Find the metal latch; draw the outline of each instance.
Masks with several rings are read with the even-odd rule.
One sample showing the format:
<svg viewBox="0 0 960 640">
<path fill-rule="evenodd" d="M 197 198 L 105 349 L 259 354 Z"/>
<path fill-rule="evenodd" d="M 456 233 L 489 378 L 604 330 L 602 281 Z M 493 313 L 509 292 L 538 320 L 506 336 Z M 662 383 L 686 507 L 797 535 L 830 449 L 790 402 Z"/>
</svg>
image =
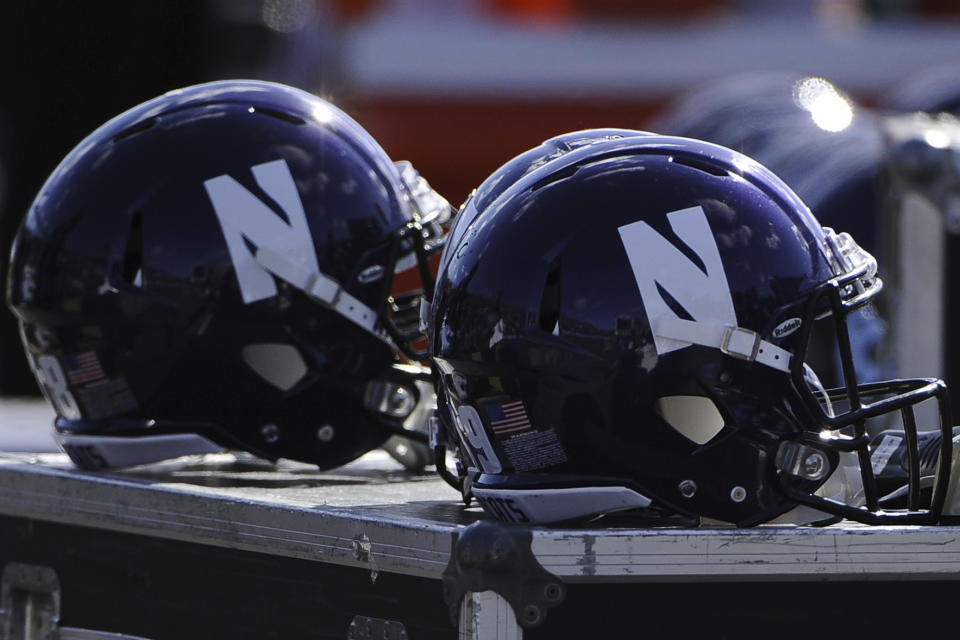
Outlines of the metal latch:
<svg viewBox="0 0 960 640">
<path fill-rule="evenodd" d="M 11 562 L 5 566 L 0 580 L 0 640 L 14 640 L 55 639 L 60 612 L 60 587 L 58 578 L 54 570 L 48 567 Z"/>
<path fill-rule="evenodd" d="M 8 562 L 0 576 L 0 640 L 149 640 L 143 637 L 103 631 L 60 626 L 61 589 L 57 573 L 51 567 L 14 562 Z"/>
<path fill-rule="evenodd" d="M 444 595 L 452 620 L 456 623 L 464 594 L 493 591 L 509 603 L 515 614 L 519 625 L 526 628 L 536 628 L 544 622 L 547 608 L 559 605 L 565 598 L 566 588 L 561 579 L 547 571 L 538 561 L 531 548 L 532 534 L 529 528 L 487 521 L 478 521 L 467 527 L 454 541 L 450 561 L 442 577 Z"/>
</svg>

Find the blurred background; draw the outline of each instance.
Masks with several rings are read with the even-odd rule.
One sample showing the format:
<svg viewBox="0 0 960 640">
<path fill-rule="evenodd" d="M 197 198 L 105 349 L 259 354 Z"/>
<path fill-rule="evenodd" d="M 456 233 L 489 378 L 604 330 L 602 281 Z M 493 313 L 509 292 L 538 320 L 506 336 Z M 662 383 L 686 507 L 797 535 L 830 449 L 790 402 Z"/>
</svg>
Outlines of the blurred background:
<svg viewBox="0 0 960 640">
<path fill-rule="evenodd" d="M 738 85 L 732 78 L 756 75 L 826 78 L 842 95 L 851 112 L 955 111 L 960 103 L 960 3 L 950 0 L 157 0 L 41 1 L 5 3 L 0 16 L 0 44 L 6 69 L 0 91 L 0 247 L 5 263 L 16 228 L 42 183 L 63 156 L 97 126 L 122 111 L 173 88 L 220 78 L 257 78 L 287 83 L 323 96 L 347 111 L 375 136 L 395 160 L 407 159 L 455 205 L 505 160 L 555 134 L 590 127 L 656 128 L 666 133 L 694 132 L 702 112 L 748 114 L 735 130 L 703 129 L 703 136 L 745 150 L 747 130 L 762 119 L 753 107 L 763 102 L 756 84 Z M 24 359 L 12 314 L 0 309 L 0 396 L 34 396 L 39 393 Z M 845 139 L 839 150 L 885 148 L 891 136 L 875 128 L 873 137 Z M 816 185 L 808 185 L 802 197 L 816 197 Z M 789 174 L 791 164 L 772 168 Z M 759 156 L 771 146 L 753 146 Z M 811 172 L 796 171 L 798 181 Z"/>
</svg>

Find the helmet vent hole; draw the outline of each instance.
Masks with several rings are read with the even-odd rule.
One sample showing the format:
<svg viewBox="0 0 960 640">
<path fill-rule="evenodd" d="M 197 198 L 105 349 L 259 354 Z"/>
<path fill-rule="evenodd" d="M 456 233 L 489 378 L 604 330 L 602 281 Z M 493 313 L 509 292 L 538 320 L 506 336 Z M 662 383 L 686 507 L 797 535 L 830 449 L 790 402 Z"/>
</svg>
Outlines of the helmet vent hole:
<svg viewBox="0 0 960 640">
<path fill-rule="evenodd" d="M 265 115 L 271 117 L 296 125 L 304 125 L 306 121 L 292 114 L 281 111 L 258 106 L 253 108 L 253 112 Z"/>
<path fill-rule="evenodd" d="M 548 185 L 568 178 L 574 175 L 579 170 L 579 166 L 571 166 L 560 170 L 539 181 L 532 186 L 531 191 L 536 191 Z"/>
<path fill-rule="evenodd" d="M 729 172 L 724 167 L 715 165 L 704 161 L 700 159 L 696 159 L 684 157 L 674 157 L 670 160 L 676 164 L 690 167 L 715 176 L 725 177 L 729 176 Z"/>
<path fill-rule="evenodd" d="M 136 286 L 142 286 L 143 248 L 142 225 L 142 217 L 140 212 L 136 212 L 132 217 L 128 231 L 122 267 L 122 278 L 126 283 Z"/>
<path fill-rule="evenodd" d="M 558 325 L 560 312 L 560 262 L 558 257 L 551 262 L 547 275 L 540 304 L 538 325 L 545 331 L 553 332 Z"/>
<path fill-rule="evenodd" d="M 146 131 L 152 128 L 157 124 L 157 117 L 153 117 L 144 120 L 133 125 L 115 135 L 112 140 L 116 143 L 142 132 Z"/>
</svg>

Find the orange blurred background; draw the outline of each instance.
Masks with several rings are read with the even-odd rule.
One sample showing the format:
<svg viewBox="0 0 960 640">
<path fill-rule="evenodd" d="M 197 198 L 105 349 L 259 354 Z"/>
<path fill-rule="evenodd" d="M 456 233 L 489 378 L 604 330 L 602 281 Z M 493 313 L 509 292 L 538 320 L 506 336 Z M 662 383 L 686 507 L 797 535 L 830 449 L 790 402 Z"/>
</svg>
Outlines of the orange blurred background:
<svg viewBox="0 0 960 640">
<path fill-rule="evenodd" d="M 496 167 L 518 153 L 562 132 L 591 127 L 643 128 L 678 95 L 702 82 L 745 71 L 781 71 L 824 76 L 867 106 L 926 69 L 955 61 L 960 88 L 960 4 L 946 0 L 473 0 L 137 0 L 102 0 L 95 3 L 40 0 L 5 4 L 0 11 L 0 45 L 8 70 L 0 96 L 0 252 L 7 257 L 15 229 L 41 184 L 63 156 L 88 133 L 115 114 L 171 89 L 216 79 L 245 77 L 286 82 L 330 99 L 365 126 L 395 160 L 408 159 L 455 206 Z M 12 314 L 0 310 L 0 395 L 37 394 L 22 353 Z"/>
</svg>

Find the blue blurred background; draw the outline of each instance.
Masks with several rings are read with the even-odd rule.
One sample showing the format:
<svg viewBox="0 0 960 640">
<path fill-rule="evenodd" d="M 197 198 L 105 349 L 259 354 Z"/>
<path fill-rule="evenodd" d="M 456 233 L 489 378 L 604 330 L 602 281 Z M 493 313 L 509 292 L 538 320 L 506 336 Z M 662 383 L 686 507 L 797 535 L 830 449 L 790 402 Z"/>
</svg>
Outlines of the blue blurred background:
<svg viewBox="0 0 960 640">
<path fill-rule="evenodd" d="M 932 108 L 960 97 L 960 3 L 950 0 L 164 0 L 34 1 L 5 3 L 0 20 L 0 39 L 5 70 L 0 97 L 0 248 L 5 262 L 16 227 L 43 181 L 62 157 L 88 133 L 115 114 L 168 90 L 213 79 L 258 78 L 288 83 L 328 98 L 359 120 L 395 159 L 408 159 L 455 205 L 503 161 L 553 135 L 590 126 L 644 128 L 663 119 L 676 99 L 693 88 L 744 72 L 773 72 L 825 77 L 866 108 Z M 0 312 L 0 396 L 35 396 L 38 392 L 23 356 L 12 315 L 5 307 Z"/>
</svg>

